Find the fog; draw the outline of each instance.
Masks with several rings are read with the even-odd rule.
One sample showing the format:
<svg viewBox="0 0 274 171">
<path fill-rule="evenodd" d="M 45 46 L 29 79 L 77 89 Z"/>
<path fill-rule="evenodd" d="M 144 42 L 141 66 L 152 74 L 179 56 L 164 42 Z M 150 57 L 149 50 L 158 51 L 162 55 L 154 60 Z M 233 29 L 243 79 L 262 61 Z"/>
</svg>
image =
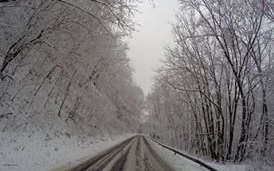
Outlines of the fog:
<svg viewBox="0 0 274 171">
<path fill-rule="evenodd" d="M 141 12 L 137 14 L 134 19 L 139 25 L 137 28 L 138 32 L 133 33 L 132 37 L 128 40 L 130 49 L 127 56 L 131 59 L 131 63 L 135 71 L 134 76 L 136 82 L 143 90 L 146 95 L 148 93 L 153 82 L 154 70 L 161 65 L 161 61 L 164 57 L 164 46 L 172 44 L 172 28 L 171 23 L 175 23 L 175 14 L 178 9 L 179 5 L 176 0 L 155 0 L 154 5 L 153 5 L 147 1 L 139 5 L 138 10 Z"/>
</svg>

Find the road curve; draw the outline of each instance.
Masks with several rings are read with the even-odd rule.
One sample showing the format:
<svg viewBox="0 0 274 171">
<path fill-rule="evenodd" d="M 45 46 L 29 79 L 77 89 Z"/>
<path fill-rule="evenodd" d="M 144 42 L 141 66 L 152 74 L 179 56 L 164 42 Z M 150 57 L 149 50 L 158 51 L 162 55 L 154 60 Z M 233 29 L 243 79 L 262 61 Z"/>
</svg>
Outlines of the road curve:
<svg viewBox="0 0 274 171">
<path fill-rule="evenodd" d="M 153 148 L 150 143 L 145 137 L 141 135 L 137 135 L 125 141 L 94 157 L 88 160 L 77 166 L 70 169 L 66 169 L 66 171 L 174 171 L 157 153 Z"/>
</svg>

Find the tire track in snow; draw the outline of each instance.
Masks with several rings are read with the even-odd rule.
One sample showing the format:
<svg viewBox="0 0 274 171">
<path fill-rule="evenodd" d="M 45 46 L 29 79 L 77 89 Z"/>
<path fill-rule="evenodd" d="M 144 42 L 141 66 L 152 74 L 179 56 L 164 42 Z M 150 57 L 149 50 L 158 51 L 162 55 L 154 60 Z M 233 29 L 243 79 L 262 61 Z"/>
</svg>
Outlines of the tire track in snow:
<svg viewBox="0 0 274 171">
<path fill-rule="evenodd" d="M 138 135 L 129 139 L 114 147 L 106 151 L 71 169 L 68 171 L 136 171 L 174 171 L 157 153 L 148 141 L 146 137 Z"/>
</svg>

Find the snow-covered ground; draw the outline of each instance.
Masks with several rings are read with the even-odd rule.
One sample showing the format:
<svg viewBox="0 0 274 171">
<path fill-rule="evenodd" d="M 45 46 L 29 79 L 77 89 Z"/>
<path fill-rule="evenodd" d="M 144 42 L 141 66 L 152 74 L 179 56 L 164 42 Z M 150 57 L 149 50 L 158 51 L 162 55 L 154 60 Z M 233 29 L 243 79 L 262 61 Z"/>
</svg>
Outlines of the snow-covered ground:
<svg viewBox="0 0 274 171">
<path fill-rule="evenodd" d="M 171 151 L 164 148 L 160 146 L 156 143 L 152 141 L 150 141 L 153 147 L 163 159 L 165 159 L 172 167 L 178 171 L 208 171 L 206 168 L 202 167 L 198 164 L 184 157 L 177 154 L 176 155 Z M 211 166 L 219 171 L 247 171 L 251 169 L 246 166 L 247 165 L 224 165 L 213 163 L 203 161 L 207 164 Z M 181 152 L 188 155 L 190 155 L 185 152 Z"/>
<path fill-rule="evenodd" d="M 0 137 L 0 171 L 45 171 L 63 167 L 73 165 L 79 162 L 83 161 L 84 158 L 91 157 L 106 149 L 107 149 L 134 135 L 130 134 L 126 134 L 114 137 L 106 137 L 102 138 L 96 137 L 90 137 L 89 141 L 81 142 L 77 141 L 77 139 L 72 137 L 64 137 L 60 138 L 50 139 L 46 136 L 41 138 L 41 134 L 36 134 L 30 137 L 29 136 L 4 133 L 1 132 Z"/>
<path fill-rule="evenodd" d="M 136 134 L 126 134 L 113 137 L 90 137 L 88 140 L 81 142 L 76 138 L 67 136 L 51 139 L 46 136 L 40 136 L 43 134 L 34 134 L 31 136 L 22 134 L 14 134 L 1 132 L 0 137 L 0 170 L 7 171 L 56 171 L 71 167 L 81 163 L 87 159 L 92 157 L 109 148 Z M 170 151 L 158 145 L 157 143 L 150 141 L 153 147 L 161 157 L 171 165 L 175 169 L 179 171 L 183 171 L 187 170 L 192 171 L 200 171 L 207 170 L 196 163 Z M 257 169 L 249 165 L 225 165 L 214 163 L 203 161 L 220 171 L 253 171 Z M 269 168 L 261 166 L 261 170 L 271 170 L 274 168 Z"/>
</svg>

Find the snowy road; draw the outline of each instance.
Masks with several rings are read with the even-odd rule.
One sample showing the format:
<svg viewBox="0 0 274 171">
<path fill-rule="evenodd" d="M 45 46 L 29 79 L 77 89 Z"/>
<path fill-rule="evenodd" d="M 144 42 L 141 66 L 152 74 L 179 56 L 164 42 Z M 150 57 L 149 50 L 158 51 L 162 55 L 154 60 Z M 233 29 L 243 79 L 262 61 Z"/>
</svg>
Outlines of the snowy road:
<svg viewBox="0 0 274 171">
<path fill-rule="evenodd" d="M 153 148 L 147 139 L 143 136 L 137 135 L 125 141 L 98 155 L 75 167 L 67 170 L 72 171 L 130 171 L 173 171 L 173 169 L 163 160 L 161 158 Z"/>
</svg>

